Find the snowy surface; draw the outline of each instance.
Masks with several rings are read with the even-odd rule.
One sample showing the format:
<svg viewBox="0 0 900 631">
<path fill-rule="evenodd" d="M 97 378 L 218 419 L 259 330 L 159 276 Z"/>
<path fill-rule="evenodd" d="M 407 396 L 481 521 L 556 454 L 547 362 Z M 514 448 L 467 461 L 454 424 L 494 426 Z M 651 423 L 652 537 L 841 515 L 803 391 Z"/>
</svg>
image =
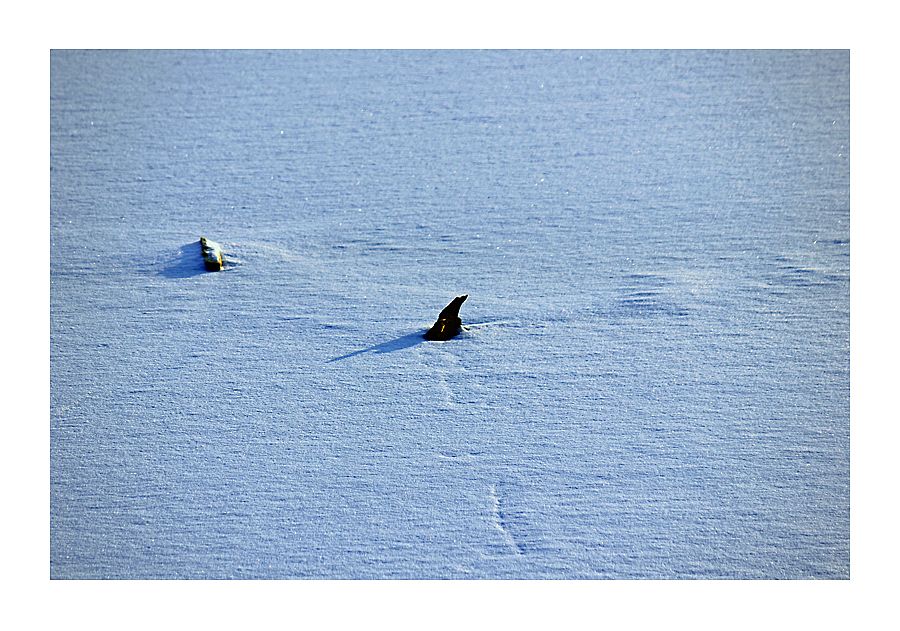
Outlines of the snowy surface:
<svg viewBox="0 0 900 631">
<path fill-rule="evenodd" d="M 845 52 L 55 52 L 51 56 L 51 572 L 53 578 L 849 578 L 849 55 Z M 474 327 L 449 342 L 426 342 L 420 337 L 451 298 L 468 292 L 460 317 Z M 204 272 L 198 240 L 202 234 L 222 244 L 229 264 L 224 272 Z"/>
</svg>

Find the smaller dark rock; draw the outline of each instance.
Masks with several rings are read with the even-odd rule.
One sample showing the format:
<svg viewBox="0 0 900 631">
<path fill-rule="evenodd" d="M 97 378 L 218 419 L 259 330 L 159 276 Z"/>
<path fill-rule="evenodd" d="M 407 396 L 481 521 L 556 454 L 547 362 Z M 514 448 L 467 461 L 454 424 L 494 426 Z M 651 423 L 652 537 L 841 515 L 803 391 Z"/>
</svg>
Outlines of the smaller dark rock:
<svg viewBox="0 0 900 631">
<path fill-rule="evenodd" d="M 201 250 L 205 266 L 208 271 L 220 271 L 223 267 L 223 257 L 222 248 L 220 244 L 201 236 L 200 240 Z"/>
</svg>

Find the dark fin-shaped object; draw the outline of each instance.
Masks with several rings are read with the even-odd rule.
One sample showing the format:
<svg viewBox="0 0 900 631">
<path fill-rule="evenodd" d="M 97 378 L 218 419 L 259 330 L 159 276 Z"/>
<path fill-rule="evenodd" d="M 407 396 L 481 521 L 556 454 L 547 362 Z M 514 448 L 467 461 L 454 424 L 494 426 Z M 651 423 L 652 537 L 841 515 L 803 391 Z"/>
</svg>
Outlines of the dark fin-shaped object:
<svg viewBox="0 0 900 631">
<path fill-rule="evenodd" d="M 441 312 L 435 324 L 424 335 L 425 339 L 435 341 L 439 341 L 448 340 L 458 334 L 461 329 L 461 320 L 459 317 L 459 310 L 463 302 L 467 299 L 468 295 L 464 295 L 454 298 Z"/>
</svg>

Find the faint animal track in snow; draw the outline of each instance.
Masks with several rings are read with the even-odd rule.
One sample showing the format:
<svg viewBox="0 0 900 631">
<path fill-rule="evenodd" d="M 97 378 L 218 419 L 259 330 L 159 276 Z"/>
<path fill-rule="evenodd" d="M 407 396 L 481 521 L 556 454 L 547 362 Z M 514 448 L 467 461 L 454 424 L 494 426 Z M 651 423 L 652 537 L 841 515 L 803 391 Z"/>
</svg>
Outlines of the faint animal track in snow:
<svg viewBox="0 0 900 631">
<path fill-rule="evenodd" d="M 505 514 L 504 514 L 500 497 L 498 496 L 496 486 L 492 484 L 489 487 L 489 497 L 491 502 L 493 523 L 495 528 L 500 532 L 503 537 L 505 542 L 516 555 L 523 555 L 522 549 L 510 533 L 507 527 Z"/>
<path fill-rule="evenodd" d="M 440 360 L 441 366 L 434 371 L 436 376 L 436 388 L 441 393 L 444 405 L 449 409 L 456 406 L 456 396 L 450 384 L 450 380 L 453 374 L 460 371 L 460 361 L 454 354 L 447 351 L 439 349 Z M 435 344 L 443 344 L 447 342 L 438 342 Z"/>
<path fill-rule="evenodd" d="M 447 380 L 447 370 L 440 370 L 438 373 L 438 387 L 442 394 L 445 405 L 449 408 L 455 406 L 454 397 L 454 393 Z"/>
</svg>

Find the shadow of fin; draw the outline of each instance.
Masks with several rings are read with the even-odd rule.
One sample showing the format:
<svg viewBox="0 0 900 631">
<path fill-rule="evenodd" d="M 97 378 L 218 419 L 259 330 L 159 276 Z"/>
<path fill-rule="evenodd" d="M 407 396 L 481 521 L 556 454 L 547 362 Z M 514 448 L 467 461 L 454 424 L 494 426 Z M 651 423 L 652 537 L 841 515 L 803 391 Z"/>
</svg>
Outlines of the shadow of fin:
<svg viewBox="0 0 900 631">
<path fill-rule="evenodd" d="M 375 345 L 346 354 L 329 360 L 325 363 L 330 363 L 367 353 L 373 353 L 380 354 L 393 352 L 411 347 L 423 342 L 423 338 L 421 332 L 416 332 L 401 336 L 392 340 Z"/>
</svg>

